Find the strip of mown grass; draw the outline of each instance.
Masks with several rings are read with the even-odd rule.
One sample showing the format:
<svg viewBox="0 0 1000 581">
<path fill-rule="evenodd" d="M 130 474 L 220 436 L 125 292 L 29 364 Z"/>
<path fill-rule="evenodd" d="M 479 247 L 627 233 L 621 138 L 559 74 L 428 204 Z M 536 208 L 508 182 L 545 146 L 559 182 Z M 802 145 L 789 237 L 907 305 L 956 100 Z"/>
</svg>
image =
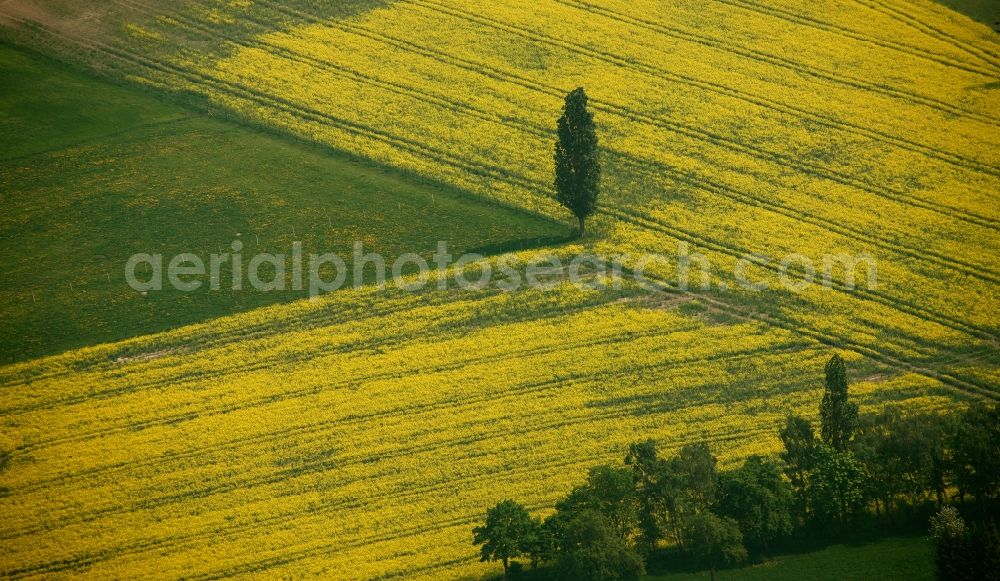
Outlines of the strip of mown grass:
<svg viewBox="0 0 1000 581">
<path fill-rule="evenodd" d="M 758 565 L 736 569 L 717 571 L 717 580 L 749 581 L 814 580 L 863 581 L 872 579 L 918 581 L 934 579 L 931 547 L 924 537 L 884 538 L 866 545 L 836 545 L 813 552 L 776 558 Z M 697 573 L 683 573 L 646 577 L 650 581 L 691 581 L 709 579 L 709 571 Z"/>
<path fill-rule="evenodd" d="M 567 230 L 547 220 L 482 201 L 456 189 L 413 178 L 396 171 L 238 125 L 203 117 L 139 91 L 100 81 L 50 61 L 0 45 L 0 198 L 4 211 L 0 219 L 0 263 L 5 268 L 0 291 L 0 362 L 10 362 L 161 330 L 259 306 L 303 298 L 304 292 L 226 291 L 229 280 L 224 274 L 221 291 L 164 291 L 143 296 L 128 287 L 123 276 L 126 259 L 136 252 L 163 253 L 165 262 L 179 252 L 192 252 L 205 259 L 241 239 L 247 259 L 256 252 L 290 253 L 293 240 L 302 242 L 305 253 L 335 252 L 346 259 L 350 270 L 352 242 L 362 241 L 366 251 L 383 253 L 389 260 L 409 251 L 429 257 L 441 239 L 455 255 L 468 250 L 531 246 L 535 240 L 550 242 L 563 236 Z"/>
</svg>

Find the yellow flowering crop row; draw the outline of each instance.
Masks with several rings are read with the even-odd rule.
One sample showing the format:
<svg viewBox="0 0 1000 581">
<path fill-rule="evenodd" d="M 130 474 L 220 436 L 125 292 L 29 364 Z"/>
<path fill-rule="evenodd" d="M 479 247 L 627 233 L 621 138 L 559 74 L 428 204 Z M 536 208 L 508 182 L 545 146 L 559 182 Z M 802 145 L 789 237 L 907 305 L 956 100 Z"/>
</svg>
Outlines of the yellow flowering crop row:
<svg viewBox="0 0 1000 581">
<path fill-rule="evenodd" d="M 774 429 L 791 410 L 814 414 L 826 351 L 785 331 L 757 323 L 717 324 L 612 295 L 566 288 L 547 292 L 484 296 L 454 303 L 464 314 L 478 313 L 481 323 L 462 320 L 456 333 L 446 304 L 436 309 L 408 309 L 346 322 L 327 319 L 352 291 L 291 308 L 306 311 L 286 330 L 280 308 L 232 318 L 267 326 L 268 333 L 215 342 L 240 327 L 179 331 L 200 346 L 194 355 L 159 354 L 171 335 L 131 341 L 132 358 L 112 365 L 85 352 L 60 356 L 73 373 L 54 373 L 52 361 L 38 363 L 51 374 L 5 388 L 5 394 L 36 393 L 39 398 L 4 397 L 3 424 L 16 460 L 3 482 L 11 491 L 0 502 L 8 523 L 1 537 L 10 561 L 31 574 L 81 568 L 93 574 L 162 576 L 264 571 L 270 574 L 320 574 L 336 577 L 427 574 L 483 571 L 470 557 L 468 528 L 485 506 L 514 495 L 540 510 L 579 481 L 589 464 L 616 459 L 637 435 L 654 437 L 668 450 L 690 440 L 709 440 L 726 466 L 747 453 L 773 453 L 776 445 Z M 894 377 L 890 392 L 923 407 L 936 400 L 950 402 L 937 382 L 913 375 Z M 855 390 L 865 405 L 880 406 L 882 387 L 862 380 Z M 340 349 L 361 337 L 369 338 L 370 348 Z M 78 394 L 78 378 L 104 391 Z M 547 316 L 540 300 L 562 305 Z M 22 377 L 36 370 L 25 363 Z M 311 354 L 296 361 L 297 349 Z"/>
</svg>

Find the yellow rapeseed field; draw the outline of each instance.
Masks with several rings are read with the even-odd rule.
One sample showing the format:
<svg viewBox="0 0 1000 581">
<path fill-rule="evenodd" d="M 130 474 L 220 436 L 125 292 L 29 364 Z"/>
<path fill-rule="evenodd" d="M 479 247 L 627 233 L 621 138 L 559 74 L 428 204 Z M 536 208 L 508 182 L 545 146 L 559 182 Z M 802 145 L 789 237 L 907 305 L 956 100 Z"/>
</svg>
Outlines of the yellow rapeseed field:
<svg viewBox="0 0 1000 581">
<path fill-rule="evenodd" d="M 707 440 L 725 466 L 752 453 L 776 452 L 775 428 L 790 411 L 815 416 L 823 364 L 836 349 L 852 366 L 852 392 L 868 411 L 891 401 L 922 408 L 951 406 L 969 397 L 998 398 L 1000 282 L 1000 45 L 990 30 L 926 0 L 661 2 L 652 0 L 305 2 L 199 0 L 180 4 L 118 0 L 114 33 L 30 23 L 31 14 L 7 15 L 42 41 L 85 49 L 89 62 L 148 86 L 189 95 L 263 125 L 414 172 L 547 217 L 567 218 L 551 197 L 553 127 L 566 91 L 586 86 L 602 145 L 603 193 L 588 250 L 612 254 L 676 253 L 680 244 L 711 259 L 716 291 L 646 295 L 631 288 L 403 293 L 372 289 L 342 291 L 315 301 L 272 307 L 171 332 L 0 368 L 0 448 L 14 452 L 0 501 L 0 572 L 15 577 L 81 572 L 103 577 L 213 577 L 237 573 L 338 578 L 453 577 L 493 570 L 478 562 L 470 530 L 488 506 L 510 496 L 543 513 L 596 463 L 619 460 L 628 442 L 653 436 L 667 451 L 690 441 Z M 819 262 L 825 253 L 871 254 L 877 262 L 878 286 L 849 288 L 842 270 L 833 271 L 833 287 L 757 293 L 733 288 L 737 260 L 755 255 L 751 278 L 775 284 L 781 258 L 792 252 Z M 677 267 L 665 261 L 649 268 L 668 288 L 677 282 Z"/>
</svg>

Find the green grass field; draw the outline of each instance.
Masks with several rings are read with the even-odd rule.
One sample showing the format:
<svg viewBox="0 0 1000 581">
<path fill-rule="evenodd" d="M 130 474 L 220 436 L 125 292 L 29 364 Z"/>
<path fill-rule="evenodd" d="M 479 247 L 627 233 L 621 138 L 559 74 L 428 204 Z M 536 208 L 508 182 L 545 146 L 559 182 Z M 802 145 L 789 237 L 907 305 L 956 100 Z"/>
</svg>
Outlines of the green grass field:
<svg viewBox="0 0 1000 581">
<path fill-rule="evenodd" d="M 934 579 L 932 557 L 929 543 L 922 537 L 887 538 L 862 546 L 846 545 L 836 545 L 809 553 L 784 556 L 753 566 L 736 569 L 717 571 L 718 581 L 797 581 L 801 580 L 830 581 L 922 581 Z M 647 581 L 702 581 L 711 575 L 707 572 L 660 575 L 649 575 Z"/>
<path fill-rule="evenodd" d="M 249 250 L 290 253 L 292 241 L 302 241 L 305 252 L 335 252 L 349 260 L 353 240 L 363 241 L 367 250 L 393 257 L 408 251 L 429 255 L 442 239 L 455 251 L 482 250 L 566 234 L 568 229 L 553 222 L 477 200 L 454 189 L 260 131 L 198 115 L 138 90 L 102 82 L 30 54 L 0 45 L 0 200 L 4 209 L 0 222 L 0 261 L 6 269 L 0 291 L 0 362 L 9 362 L 161 330 L 267 304 L 303 298 L 304 292 L 232 292 L 204 290 L 188 293 L 168 290 L 143 297 L 125 284 L 123 267 L 130 254 L 192 252 L 204 257 L 240 238 Z"/>
<path fill-rule="evenodd" d="M 956 11 L 964 14 L 989 26 L 995 30 L 1000 30 L 1000 3 L 995 0 L 941 0 L 941 3 Z"/>
</svg>

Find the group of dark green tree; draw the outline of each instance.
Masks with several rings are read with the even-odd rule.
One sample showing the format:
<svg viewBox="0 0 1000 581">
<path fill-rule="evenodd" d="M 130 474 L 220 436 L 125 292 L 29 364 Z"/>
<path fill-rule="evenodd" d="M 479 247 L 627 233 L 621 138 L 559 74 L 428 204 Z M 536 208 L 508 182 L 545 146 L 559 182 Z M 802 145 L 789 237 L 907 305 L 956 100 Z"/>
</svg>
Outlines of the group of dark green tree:
<svg viewBox="0 0 1000 581">
<path fill-rule="evenodd" d="M 994 514 L 1000 483 L 1000 405 L 971 404 L 964 413 L 905 412 L 893 406 L 876 415 L 860 416 L 857 405 L 849 399 L 847 373 L 843 359 L 835 354 L 825 367 L 825 391 L 819 406 L 818 433 L 809 419 L 791 415 L 778 432 L 784 449 L 777 458 L 752 456 L 736 469 L 721 472 L 707 443 L 687 444 L 673 456 L 663 457 L 652 439 L 629 446 L 623 464 L 592 467 L 586 481 L 572 490 L 546 519 L 532 517 L 526 508 L 514 500 L 504 500 L 489 510 L 483 523 L 472 531 L 483 561 L 500 561 L 507 576 L 585 580 L 636 579 L 643 575 L 647 558 L 676 558 L 710 569 L 713 580 L 716 568 L 760 558 L 802 539 L 839 539 L 857 529 L 878 526 L 923 510 L 923 522 L 937 508 L 931 532 L 936 548 L 940 579 L 990 579 L 986 571 L 1000 571 L 997 531 L 985 515 Z M 950 503 L 960 505 L 980 522 L 974 526 L 967 525 Z"/>
</svg>

